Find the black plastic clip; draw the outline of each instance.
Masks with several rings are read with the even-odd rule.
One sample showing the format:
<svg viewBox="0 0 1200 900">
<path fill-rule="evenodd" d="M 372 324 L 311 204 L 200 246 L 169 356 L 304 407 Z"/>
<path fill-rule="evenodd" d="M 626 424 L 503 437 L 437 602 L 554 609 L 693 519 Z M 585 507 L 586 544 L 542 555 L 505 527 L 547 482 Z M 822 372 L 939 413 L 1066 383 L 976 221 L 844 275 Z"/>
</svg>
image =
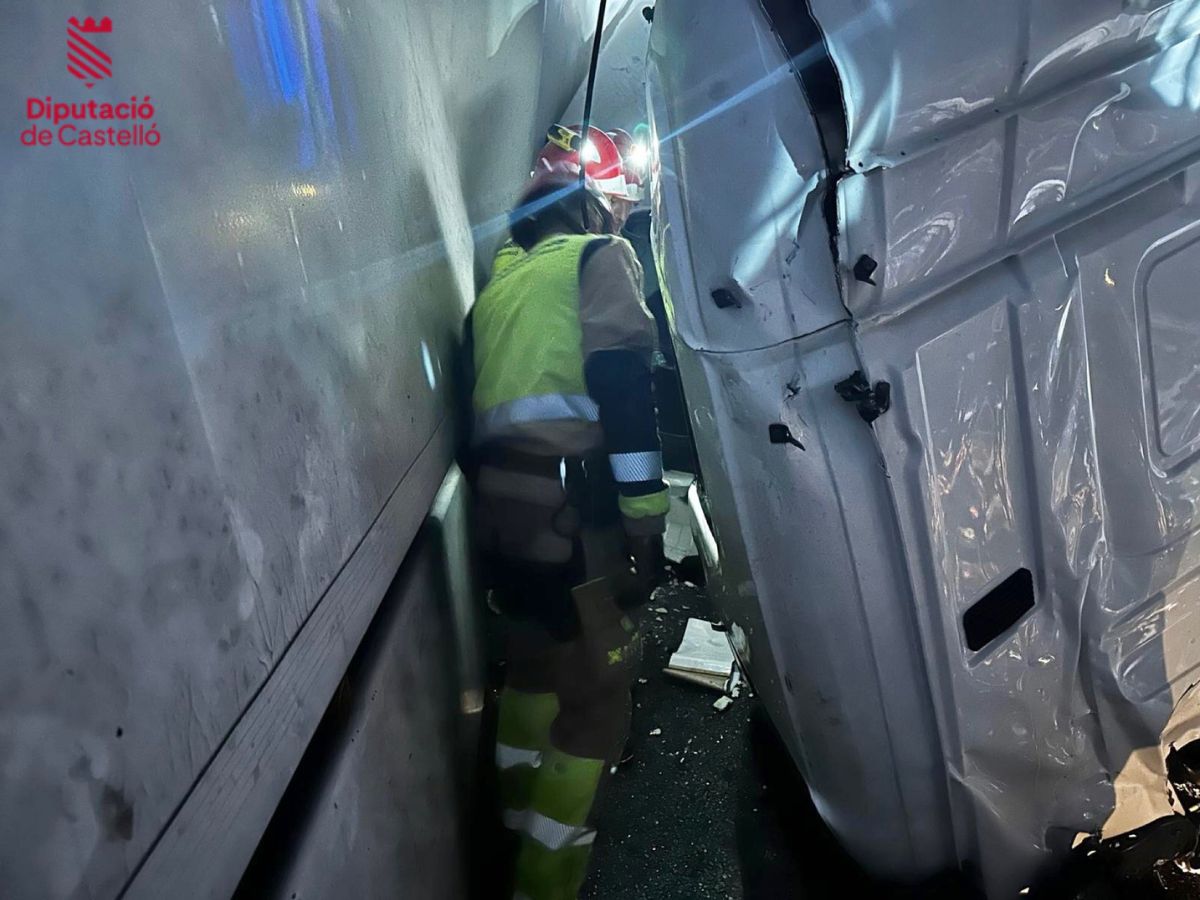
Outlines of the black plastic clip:
<svg viewBox="0 0 1200 900">
<path fill-rule="evenodd" d="M 806 449 L 802 443 L 794 437 L 787 425 L 780 423 L 774 423 L 769 425 L 769 439 L 772 444 L 789 444 L 797 447 L 803 451 Z"/>
<path fill-rule="evenodd" d="M 860 416 L 866 423 L 871 423 L 890 408 L 890 399 L 891 385 L 885 381 L 877 381 L 873 388 L 862 371 L 858 370 L 850 376 L 835 385 L 835 390 L 843 400 L 855 403 Z"/>
<path fill-rule="evenodd" d="M 862 254 L 853 266 L 852 273 L 855 279 L 873 286 L 877 286 L 872 277 L 878 268 L 878 262 L 868 255 Z"/>
</svg>

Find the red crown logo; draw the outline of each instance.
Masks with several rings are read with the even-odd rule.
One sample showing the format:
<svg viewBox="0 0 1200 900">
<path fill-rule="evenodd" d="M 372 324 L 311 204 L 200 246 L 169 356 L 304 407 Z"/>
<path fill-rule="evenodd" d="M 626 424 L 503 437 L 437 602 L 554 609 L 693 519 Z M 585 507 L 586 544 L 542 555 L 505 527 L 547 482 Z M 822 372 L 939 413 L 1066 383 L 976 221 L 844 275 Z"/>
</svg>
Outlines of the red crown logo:
<svg viewBox="0 0 1200 900">
<path fill-rule="evenodd" d="M 69 19 L 69 23 L 77 28 L 84 33 L 112 33 L 112 23 L 111 18 L 106 16 L 97 23 L 94 18 L 89 16 L 82 23 L 74 16 Z"/>
</svg>

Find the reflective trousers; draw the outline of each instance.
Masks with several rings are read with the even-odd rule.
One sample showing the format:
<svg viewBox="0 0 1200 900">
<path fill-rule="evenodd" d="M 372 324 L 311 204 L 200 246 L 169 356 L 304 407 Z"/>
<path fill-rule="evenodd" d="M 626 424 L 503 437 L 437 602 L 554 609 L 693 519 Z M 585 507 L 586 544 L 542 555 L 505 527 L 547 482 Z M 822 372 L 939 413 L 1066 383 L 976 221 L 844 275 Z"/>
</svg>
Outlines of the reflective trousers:
<svg viewBox="0 0 1200 900">
<path fill-rule="evenodd" d="M 500 698 L 496 753 L 504 823 L 520 838 L 513 897 L 522 900 L 575 900 L 586 875 L 591 848 L 596 835 L 591 823 L 594 801 L 603 777 L 619 760 L 628 736 L 631 711 L 630 689 L 641 658 L 640 636 L 632 617 L 617 606 L 613 579 L 603 575 L 572 590 L 570 599 L 578 613 L 579 629 L 565 641 L 534 620 L 510 620 L 507 642 L 507 680 Z M 620 553 L 618 534 L 591 533 L 583 539 L 591 573 L 611 571 Z"/>
</svg>

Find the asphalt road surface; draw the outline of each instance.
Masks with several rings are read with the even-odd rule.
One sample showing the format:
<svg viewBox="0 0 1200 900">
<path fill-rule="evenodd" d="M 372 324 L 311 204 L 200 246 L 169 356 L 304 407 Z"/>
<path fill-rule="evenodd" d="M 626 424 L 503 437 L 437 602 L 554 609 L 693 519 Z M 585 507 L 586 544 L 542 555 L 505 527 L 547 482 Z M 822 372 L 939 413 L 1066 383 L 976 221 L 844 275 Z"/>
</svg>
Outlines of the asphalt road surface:
<svg viewBox="0 0 1200 900">
<path fill-rule="evenodd" d="M 645 648 L 642 679 L 634 689 L 634 711 L 629 748 L 632 756 L 607 783 L 600 800 L 597 837 L 591 876 L 582 896 L 586 898 L 675 898 L 691 900 L 745 897 L 737 831 L 741 805 L 761 793 L 745 766 L 752 702 L 744 695 L 722 713 L 712 707 L 719 693 L 669 678 L 661 672 L 681 637 L 688 617 L 714 618 L 703 592 L 677 583 L 659 590 L 645 611 L 643 621 Z"/>
<path fill-rule="evenodd" d="M 715 621 L 719 619 L 701 588 L 677 582 L 659 590 L 645 612 L 643 626 L 646 643 L 641 682 L 635 688 L 629 759 L 608 782 L 599 801 L 598 834 L 591 875 L 581 897 L 590 900 L 776 900 L 783 898 L 839 898 L 856 889 L 878 899 L 898 894 L 868 880 L 844 854 L 818 818 L 805 789 L 755 699 L 745 693 L 722 713 L 712 707 L 718 693 L 665 676 L 662 671 L 680 640 L 689 616 Z M 927 887 L 913 897 L 966 897 L 955 885 L 947 890 Z"/>
</svg>

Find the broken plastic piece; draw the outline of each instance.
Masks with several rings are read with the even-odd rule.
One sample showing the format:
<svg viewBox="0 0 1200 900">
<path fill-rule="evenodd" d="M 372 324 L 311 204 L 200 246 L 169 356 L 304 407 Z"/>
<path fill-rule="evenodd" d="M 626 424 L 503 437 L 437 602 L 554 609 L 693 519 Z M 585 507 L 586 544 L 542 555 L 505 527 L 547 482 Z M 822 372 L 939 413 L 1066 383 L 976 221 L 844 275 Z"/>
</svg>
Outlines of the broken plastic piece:
<svg viewBox="0 0 1200 900">
<path fill-rule="evenodd" d="M 677 564 L 690 557 L 695 557 L 697 550 L 693 534 L 693 515 L 687 500 L 687 495 L 696 478 L 689 473 L 668 471 L 663 474 L 669 488 L 670 504 L 666 519 L 666 528 L 664 536 L 664 554 L 671 563 Z"/>
<path fill-rule="evenodd" d="M 1100 844 L 1101 854 L 1106 857 L 1106 862 L 1119 878 L 1130 880 L 1146 875 L 1159 861 L 1176 859 L 1195 851 L 1197 840 L 1196 825 L 1183 816 L 1170 816 L 1145 825 L 1134 832 L 1114 838 Z"/>
<path fill-rule="evenodd" d="M 731 684 L 736 684 L 735 677 L 734 655 L 726 633 L 710 622 L 693 618 L 689 618 L 682 641 L 678 649 L 671 657 L 669 666 L 663 670 L 665 674 L 721 692 L 729 692 Z"/>
<path fill-rule="evenodd" d="M 1168 780 L 1185 815 L 1192 819 L 1200 818 L 1200 741 L 1195 740 L 1179 748 L 1172 746 L 1166 756 L 1165 762 Z"/>
<path fill-rule="evenodd" d="M 713 708 L 719 712 L 723 712 L 732 704 L 733 700 L 728 695 L 723 695 L 713 703 Z"/>
<path fill-rule="evenodd" d="M 726 679 L 721 676 L 693 672 L 665 667 L 663 673 L 680 680 L 718 691 L 725 691 Z"/>
<path fill-rule="evenodd" d="M 677 651 L 670 657 L 669 668 L 679 670 L 717 676 L 726 679 L 730 676 L 734 661 L 734 655 L 726 633 L 715 629 L 712 623 L 699 619 L 689 618 L 682 641 Z"/>
</svg>

